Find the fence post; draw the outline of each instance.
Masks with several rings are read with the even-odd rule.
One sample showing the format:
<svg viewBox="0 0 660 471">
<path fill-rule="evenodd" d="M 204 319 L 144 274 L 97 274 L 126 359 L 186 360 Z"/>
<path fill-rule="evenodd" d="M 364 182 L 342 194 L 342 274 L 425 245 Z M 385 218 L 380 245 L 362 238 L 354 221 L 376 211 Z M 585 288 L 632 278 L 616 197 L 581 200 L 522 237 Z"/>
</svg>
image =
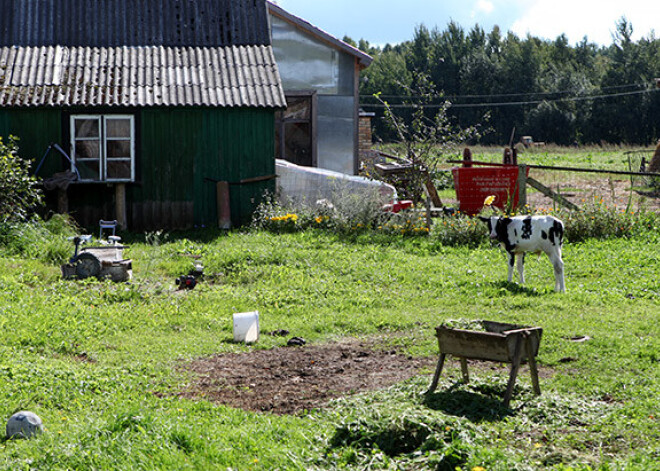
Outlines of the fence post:
<svg viewBox="0 0 660 471">
<path fill-rule="evenodd" d="M 518 205 L 517 209 L 523 208 L 527 205 L 526 197 L 527 175 L 527 165 L 521 163 L 518 167 L 517 187 L 518 195 Z"/>
</svg>

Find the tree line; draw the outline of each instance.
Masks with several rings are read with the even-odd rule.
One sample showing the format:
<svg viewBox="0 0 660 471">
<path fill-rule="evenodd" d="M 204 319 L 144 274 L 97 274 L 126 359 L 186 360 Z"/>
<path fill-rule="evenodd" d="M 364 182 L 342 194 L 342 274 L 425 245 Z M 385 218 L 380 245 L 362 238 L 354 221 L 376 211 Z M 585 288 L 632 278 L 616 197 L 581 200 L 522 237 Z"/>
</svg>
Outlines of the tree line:
<svg viewBox="0 0 660 471">
<path fill-rule="evenodd" d="M 362 72 L 360 83 L 360 105 L 366 111 L 374 111 L 378 118 L 383 116 L 382 100 L 403 117 L 410 116 L 425 97 L 417 91 L 420 81 L 430 82 L 436 91 L 433 100 L 424 103 L 427 109 L 438 108 L 449 101 L 448 116 L 460 127 L 483 125 L 489 130 L 480 139 L 485 144 L 508 144 L 515 130 L 516 141 L 523 135 L 531 135 L 534 139 L 563 145 L 584 144 L 624 144 L 653 145 L 660 136 L 660 89 L 655 81 L 660 77 L 660 40 L 651 35 L 637 41 L 632 40 L 633 26 L 624 17 L 617 22 L 612 45 L 599 46 L 585 39 L 572 46 L 564 34 L 553 40 L 544 40 L 528 35 L 523 39 L 512 33 L 503 34 L 496 25 L 489 33 L 477 25 L 468 31 L 451 21 L 443 31 L 420 25 L 415 29 L 413 39 L 400 44 L 375 47 L 362 38 L 358 43 L 346 36 L 344 40 L 375 57 L 373 63 Z M 385 142 L 397 138 L 380 118 L 374 119 L 375 135 Z"/>
</svg>

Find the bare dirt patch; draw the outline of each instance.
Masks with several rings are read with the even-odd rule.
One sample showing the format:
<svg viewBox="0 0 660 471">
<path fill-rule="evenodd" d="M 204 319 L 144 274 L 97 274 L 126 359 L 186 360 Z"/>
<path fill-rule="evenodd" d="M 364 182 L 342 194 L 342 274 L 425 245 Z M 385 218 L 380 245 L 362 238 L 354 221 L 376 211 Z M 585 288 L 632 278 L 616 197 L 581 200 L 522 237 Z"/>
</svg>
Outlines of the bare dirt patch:
<svg viewBox="0 0 660 471">
<path fill-rule="evenodd" d="M 256 350 L 244 353 L 220 354 L 195 360 L 179 367 L 193 373 L 193 379 L 186 390 L 178 395 L 188 398 L 200 398 L 247 410 L 272 412 L 278 414 L 291 414 L 320 407 L 332 399 L 359 392 L 384 388 L 418 374 L 424 368 L 433 369 L 438 357 L 415 358 L 403 353 L 395 346 L 379 344 L 373 340 L 348 339 L 333 343 L 295 347 L 281 347 L 268 350 Z"/>
</svg>

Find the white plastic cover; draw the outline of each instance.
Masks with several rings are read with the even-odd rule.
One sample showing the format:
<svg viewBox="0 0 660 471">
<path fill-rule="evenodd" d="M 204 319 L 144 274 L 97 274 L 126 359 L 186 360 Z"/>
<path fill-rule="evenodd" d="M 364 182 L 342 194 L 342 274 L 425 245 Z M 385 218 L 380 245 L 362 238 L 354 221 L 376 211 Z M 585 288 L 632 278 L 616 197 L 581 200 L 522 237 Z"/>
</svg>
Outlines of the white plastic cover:
<svg viewBox="0 0 660 471">
<path fill-rule="evenodd" d="M 292 202 L 313 205 L 320 200 L 325 200 L 332 202 L 337 195 L 346 193 L 357 194 L 363 193 L 367 195 L 377 193 L 382 199 L 383 204 L 398 200 L 396 190 L 393 186 L 386 183 L 359 176 L 349 175 L 325 169 L 299 166 L 277 158 L 276 165 L 278 195 L 282 203 Z"/>
</svg>

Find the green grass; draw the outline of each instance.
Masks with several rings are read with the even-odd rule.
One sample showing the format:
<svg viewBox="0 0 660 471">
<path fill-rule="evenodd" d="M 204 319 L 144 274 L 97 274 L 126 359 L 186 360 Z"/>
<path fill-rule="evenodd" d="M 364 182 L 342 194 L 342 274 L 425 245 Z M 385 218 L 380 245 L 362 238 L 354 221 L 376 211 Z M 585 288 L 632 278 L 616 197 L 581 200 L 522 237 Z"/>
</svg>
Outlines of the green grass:
<svg viewBox="0 0 660 471">
<path fill-rule="evenodd" d="M 365 232 L 343 237 L 313 230 L 279 235 L 261 231 L 161 237 L 158 246 L 132 238 L 128 255 L 134 260 L 135 278 L 130 284 L 60 280 L 58 265 L 32 250 L 37 258 L 19 257 L 15 248 L 0 248 L 0 392 L 4 419 L 17 409 L 31 409 L 43 418 L 47 432 L 35 439 L 0 442 L 0 469 L 386 469 L 474 469 L 652 469 L 660 459 L 660 430 L 657 406 L 660 400 L 660 236 L 655 228 L 626 239 L 590 240 L 565 245 L 567 294 L 553 293 L 552 269 L 546 258 L 528 258 L 526 287 L 506 283 L 505 256 L 487 243 L 472 248 L 442 246 L 435 237 L 402 238 Z M 181 361 L 215 353 L 273 348 L 285 340 L 264 335 L 254 347 L 232 344 L 231 313 L 259 309 L 262 332 L 283 328 L 314 343 L 341 337 L 397 333 L 392 339 L 414 355 L 437 355 L 433 327 L 450 318 L 485 319 L 544 327 L 540 356 L 542 397 L 533 397 L 528 375 L 522 373 L 509 411 L 498 404 L 506 384 L 506 370 L 472 370 L 473 383 L 450 388 L 458 373 L 451 364 L 435 395 L 423 396 L 432 372 L 386 390 L 338 400 L 328 409 L 285 417 L 246 412 L 206 402 L 178 399 L 175 394 L 188 380 L 175 366 Z M 208 278 L 193 291 L 175 292 L 174 278 L 192 267 L 193 256 L 202 258 Z M 579 344 L 568 339 L 584 334 L 592 339 Z"/>
</svg>

